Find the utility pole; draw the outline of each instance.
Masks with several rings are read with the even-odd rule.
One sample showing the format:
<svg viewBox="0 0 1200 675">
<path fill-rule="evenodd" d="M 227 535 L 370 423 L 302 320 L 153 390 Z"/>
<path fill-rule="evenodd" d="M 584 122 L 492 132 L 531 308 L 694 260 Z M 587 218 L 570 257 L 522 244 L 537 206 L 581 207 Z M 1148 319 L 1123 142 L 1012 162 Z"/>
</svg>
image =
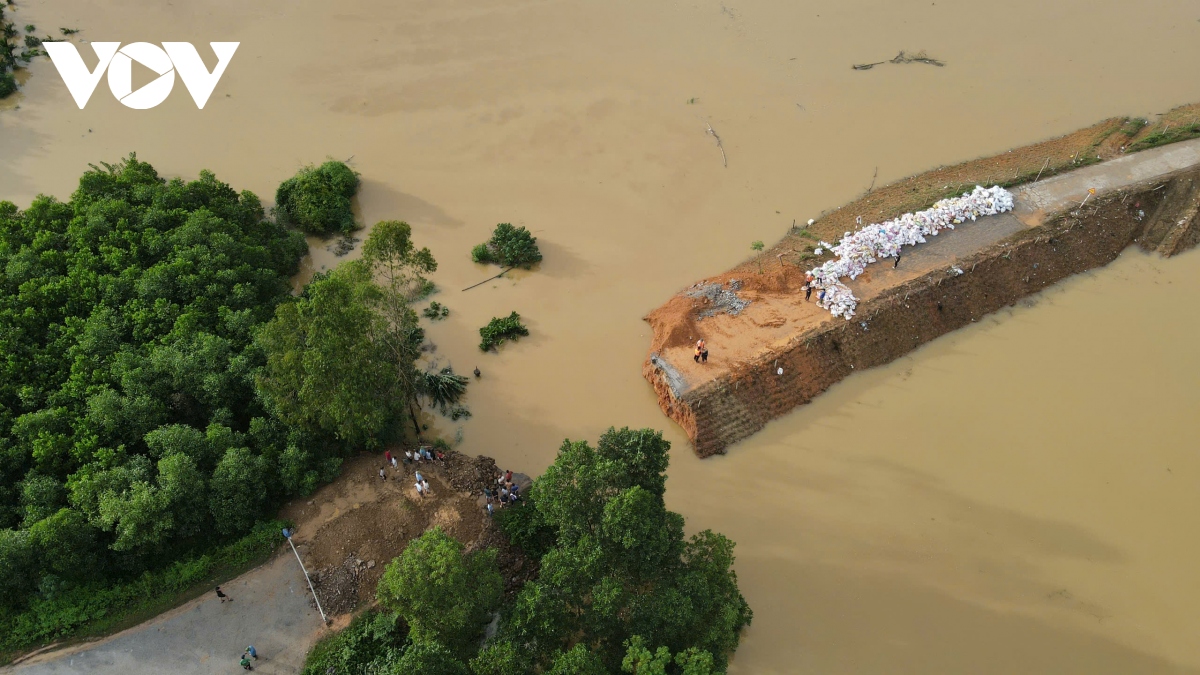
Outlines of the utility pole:
<svg viewBox="0 0 1200 675">
<path fill-rule="evenodd" d="M 292 540 L 292 534 L 289 528 L 283 528 L 282 533 L 288 541 L 303 572 L 315 602 L 324 624 L 328 625 L 329 621 L 324 613 L 310 578 L 304 565 Z"/>
</svg>

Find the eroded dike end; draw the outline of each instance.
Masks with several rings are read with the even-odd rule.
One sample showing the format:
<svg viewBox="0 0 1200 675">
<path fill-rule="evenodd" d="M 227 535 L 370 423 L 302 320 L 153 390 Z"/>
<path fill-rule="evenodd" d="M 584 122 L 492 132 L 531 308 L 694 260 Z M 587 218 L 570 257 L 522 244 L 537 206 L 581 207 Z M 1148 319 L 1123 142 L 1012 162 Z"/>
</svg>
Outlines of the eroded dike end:
<svg viewBox="0 0 1200 675">
<path fill-rule="evenodd" d="M 1169 257 L 1200 242 L 1200 139 L 1196 139 L 1129 154 L 1013 188 L 1014 211 L 969 222 L 903 251 L 901 263 L 894 269 L 891 258 L 871 265 L 863 275 L 847 284 L 861 302 L 852 320 L 837 318 L 803 298 L 803 275 L 822 260 L 794 248 L 792 257 L 780 245 L 755 260 L 687 288 L 647 316 L 654 338 L 642 372 L 656 391 L 661 409 L 685 430 L 698 456 L 710 456 L 763 428 L 767 422 L 807 402 L 849 374 L 892 361 L 923 344 L 1074 274 L 1110 263 L 1131 243 Z M 693 363 L 693 344 L 703 336 L 712 354 L 707 364 Z M 863 223 L 878 222 L 878 215 L 863 213 Z M 862 200 L 848 207 L 862 208 Z"/>
</svg>

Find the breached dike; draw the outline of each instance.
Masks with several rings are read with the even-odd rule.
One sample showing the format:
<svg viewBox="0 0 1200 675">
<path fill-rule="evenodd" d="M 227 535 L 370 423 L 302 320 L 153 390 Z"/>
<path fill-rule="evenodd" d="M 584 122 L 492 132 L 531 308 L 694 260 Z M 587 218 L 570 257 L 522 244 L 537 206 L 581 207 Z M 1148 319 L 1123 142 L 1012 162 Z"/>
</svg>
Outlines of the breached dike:
<svg viewBox="0 0 1200 675">
<path fill-rule="evenodd" d="M 704 308 L 681 294 L 647 316 L 656 337 L 642 372 L 655 390 L 662 410 L 685 430 L 699 456 L 709 456 L 758 431 L 771 420 L 807 402 L 853 372 L 888 363 L 915 348 L 1072 275 L 1107 264 L 1132 244 L 1168 257 L 1200 243 L 1200 139 L 1128 155 L 1015 188 L 1011 212 L 985 216 L 903 251 L 903 263 L 894 271 L 891 264 L 871 265 L 859 279 L 845 286 L 856 298 L 851 322 L 808 304 L 790 270 L 779 270 L 784 280 L 758 293 L 740 316 L 697 317 Z M 691 363 L 689 341 L 702 335 L 708 342 L 715 361 L 705 366 Z M 723 341 L 742 345 L 721 363 Z"/>
</svg>

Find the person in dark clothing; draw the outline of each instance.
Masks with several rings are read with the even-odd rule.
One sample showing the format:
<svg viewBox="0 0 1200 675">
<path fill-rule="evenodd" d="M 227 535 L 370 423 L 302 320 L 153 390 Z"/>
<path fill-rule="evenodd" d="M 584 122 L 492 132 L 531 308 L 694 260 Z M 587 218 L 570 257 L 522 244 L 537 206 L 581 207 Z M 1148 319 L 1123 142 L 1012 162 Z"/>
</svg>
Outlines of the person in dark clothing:
<svg viewBox="0 0 1200 675">
<path fill-rule="evenodd" d="M 232 601 L 232 598 L 230 598 L 223 592 L 219 586 L 215 587 L 215 592 L 221 603 L 228 601 Z"/>
<path fill-rule="evenodd" d="M 898 252 L 894 262 L 893 269 L 897 268 L 900 261 L 901 256 Z"/>
<path fill-rule="evenodd" d="M 809 302 L 813 289 L 812 282 L 806 282 L 805 287 L 805 302 Z"/>
<path fill-rule="evenodd" d="M 241 667 L 245 670 L 249 671 L 253 670 L 250 659 L 244 654 L 240 662 Z"/>
</svg>

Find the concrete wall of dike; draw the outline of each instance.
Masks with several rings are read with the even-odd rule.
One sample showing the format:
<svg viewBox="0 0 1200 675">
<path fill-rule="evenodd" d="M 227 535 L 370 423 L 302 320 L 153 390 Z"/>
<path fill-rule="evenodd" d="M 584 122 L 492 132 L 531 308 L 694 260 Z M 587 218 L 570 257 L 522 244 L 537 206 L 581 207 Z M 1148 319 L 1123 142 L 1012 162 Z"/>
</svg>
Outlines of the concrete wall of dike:
<svg viewBox="0 0 1200 675">
<path fill-rule="evenodd" d="M 642 372 L 656 391 L 661 409 L 685 430 L 699 456 L 709 456 L 758 431 L 770 420 L 806 403 L 852 372 L 888 363 L 919 346 L 1076 273 L 1106 265 L 1132 244 L 1168 257 L 1196 245 L 1200 240 L 1200 140 L 1192 140 L 1114 159 L 1014 189 L 1015 211 L 965 224 L 926 243 L 903 250 L 903 263 L 894 268 L 891 259 L 870 265 L 867 272 L 849 285 L 861 302 L 852 321 L 836 318 L 803 300 L 802 273 L 780 268 L 776 284 L 753 284 L 740 279 L 733 286 L 748 303 L 736 313 L 721 313 L 686 290 L 647 316 L 656 336 Z M 698 337 L 704 337 L 715 358 L 708 364 L 694 364 L 690 350 Z M 727 274 L 701 283 L 728 285 Z M 723 355 L 723 344 L 736 345 Z"/>
</svg>

